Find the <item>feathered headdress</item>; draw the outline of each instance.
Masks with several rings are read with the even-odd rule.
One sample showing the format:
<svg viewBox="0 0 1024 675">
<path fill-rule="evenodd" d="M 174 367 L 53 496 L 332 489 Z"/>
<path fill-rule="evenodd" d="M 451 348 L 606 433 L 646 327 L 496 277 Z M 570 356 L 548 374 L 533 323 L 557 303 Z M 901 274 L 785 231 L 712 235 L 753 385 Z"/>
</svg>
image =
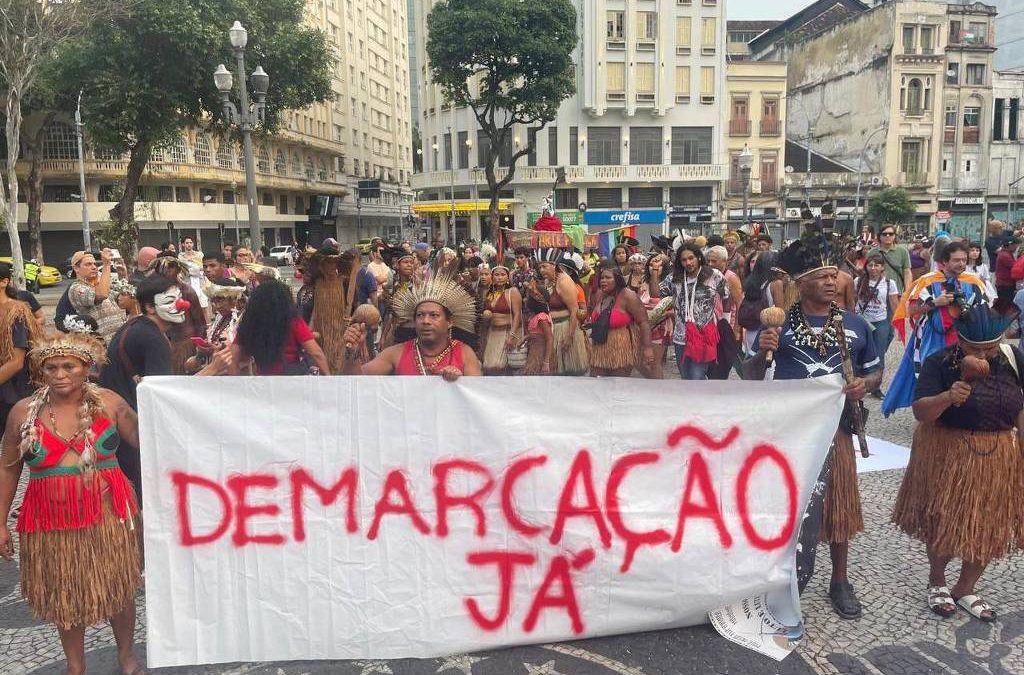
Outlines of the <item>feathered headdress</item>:
<svg viewBox="0 0 1024 675">
<path fill-rule="evenodd" d="M 450 313 L 453 327 L 474 334 L 477 317 L 475 301 L 456 279 L 453 273 L 453 267 L 450 266 L 439 270 L 425 281 L 414 280 L 414 284 L 408 291 L 397 294 L 392 301 L 392 308 L 397 319 L 402 323 L 414 323 L 417 307 L 424 302 L 433 302 L 441 305 Z"/>
<path fill-rule="evenodd" d="M 795 280 L 820 269 L 833 268 L 837 269 L 844 253 L 844 249 L 839 242 L 828 236 L 821 229 L 819 224 L 807 229 L 802 237 L 789 245 L 780 253 L 779 258 L 775 266 L 783 270 Z"/>
<path fill-rule="evenodd" d="M 42 366 L 48 359 L 61 356 L 70 356 L 78 359 L 87 365 L 101 365 L 106 362 L 106 352 L 103 343 L 97 338 L 86 332 L 69 332 L 67 333 L 56 333 L 41 339 L 35 343 L 34 347 L 29 353 L 30 366 L 33 375 L 38 379 Z"/>
<path fill-rule="evenodd" d="M 953 323 L 960 339 L 973 345 L 983 345 L 995 343 L 1001 340 L 1005 331 L 1018 317 L 1021 311 L 1014 303 L 1004 303 L 1002 310 L 983 304 L 974 305 L 967 311 L 961 314 Z"/>
</svg>

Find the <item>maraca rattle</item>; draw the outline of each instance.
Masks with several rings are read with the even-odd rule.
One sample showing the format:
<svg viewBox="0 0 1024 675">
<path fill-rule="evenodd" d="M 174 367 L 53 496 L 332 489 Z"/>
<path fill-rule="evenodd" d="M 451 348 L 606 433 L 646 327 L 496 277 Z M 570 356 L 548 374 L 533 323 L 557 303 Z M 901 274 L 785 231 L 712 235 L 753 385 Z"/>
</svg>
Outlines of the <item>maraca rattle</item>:
<svg viewBox="0 0 1024 675">
<path fill-rule="evenodd" d="M 780 307 L 771 306 L 761 310 L 759 318 L 763 327 L 768 328 L 779 328 L 785 323 L 786 317 L 786 311 Z M 766 355 L 766 363 L 770 364 L 773 359 L 773 353 L 770 349 Z"/>
</svg>

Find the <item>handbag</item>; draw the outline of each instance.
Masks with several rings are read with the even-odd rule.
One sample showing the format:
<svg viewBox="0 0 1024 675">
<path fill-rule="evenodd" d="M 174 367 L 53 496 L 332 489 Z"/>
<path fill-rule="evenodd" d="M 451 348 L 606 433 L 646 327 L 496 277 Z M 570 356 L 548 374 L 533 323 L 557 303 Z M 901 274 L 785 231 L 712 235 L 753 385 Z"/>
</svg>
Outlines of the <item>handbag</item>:
<svg viewBox="0 0 1024 675">
<path fill-rule="evenodd" d="M 615 303 L 614 297 L 607 307 L 603 309 L 597 319 L 592 326 L 591 337 L 593 344 L 602 345 L 606 343 L 610 329 L 610 321 L 611 313 Z"/>
<path fill-rule="evenodd" d="M 507 364 L 509 368 L 516 370 L 524 368 L 527 361 L 528 351 L 528 347 L 525 341 L 517 347 L 507 351 Z"/>
</svg>

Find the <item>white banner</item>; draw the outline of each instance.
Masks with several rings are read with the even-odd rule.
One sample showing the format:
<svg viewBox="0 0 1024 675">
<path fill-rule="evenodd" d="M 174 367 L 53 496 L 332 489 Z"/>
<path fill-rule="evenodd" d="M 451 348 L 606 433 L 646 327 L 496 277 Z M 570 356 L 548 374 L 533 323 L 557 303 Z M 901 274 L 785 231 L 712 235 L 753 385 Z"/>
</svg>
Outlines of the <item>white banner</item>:
<svg viewBox="0 0 1024 675">
<path fill-rule="evenodd" d="M 761 608 L 765 595 L 776 620 L 791 627 L 799 623 L 798 601 L 790 586 L 801 516 L 836 427 L 843 402 L 838 378 L 782 382 L 690 382 L 546 377 L 464 378 L 451 385 L 437 378 L 355 377 L 173 378 L 147 378 L 139 388 L 144 496 L 148 657 L 150 668 L 235 661 L 431 657 L 501 646 L 687 626 L 705 622 L 710 611 L 749 599 Z"/>
</svg>

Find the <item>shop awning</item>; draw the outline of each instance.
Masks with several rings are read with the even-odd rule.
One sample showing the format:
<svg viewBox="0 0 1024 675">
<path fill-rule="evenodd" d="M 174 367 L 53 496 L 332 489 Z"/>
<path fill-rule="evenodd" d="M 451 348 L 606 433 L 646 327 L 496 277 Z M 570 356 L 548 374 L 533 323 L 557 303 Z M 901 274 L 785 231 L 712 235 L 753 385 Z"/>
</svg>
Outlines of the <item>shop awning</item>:
<svg viewBox="0 0 1024 675">
<path fill-rule="evenodd" d="M 414 203 L 411 208 L 418 213 L 448 213 L 452 211 L 452 202 L 448 201 L 442 202 L 432 202 Z M 456 212 L 470 212 L 474 211 L 485 212 L 489 210 L 490 206 L 490 202 L 486 200 L 456 200 L 454 204 Z M 499 200 L 498 207 L 498 211 L 506 211 L 512 208 L 512 202 L 508 200 Z"/>
</svg>

